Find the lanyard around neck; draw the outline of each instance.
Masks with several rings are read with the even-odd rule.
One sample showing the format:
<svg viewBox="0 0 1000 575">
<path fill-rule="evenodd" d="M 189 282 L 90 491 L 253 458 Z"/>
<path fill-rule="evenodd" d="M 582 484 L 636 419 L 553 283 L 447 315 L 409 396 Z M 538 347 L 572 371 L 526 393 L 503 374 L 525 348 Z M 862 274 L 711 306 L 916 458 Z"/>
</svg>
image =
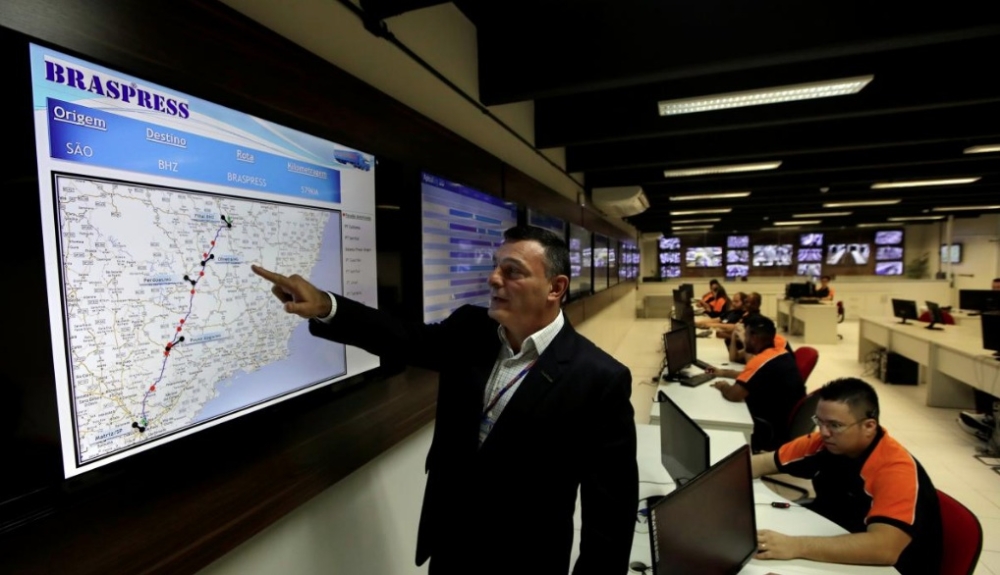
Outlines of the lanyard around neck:
<svg viewBox="0 0 1000 575">
<path fill-rule="evenodd" d="M 525 376 L 537 361 L 537 358 L 525 367 L 496 394 L 483 411 L 482 417 L 486 418 L 490 412 L 496 405 L 501 398 L 508 390 Z"/>
</svg>

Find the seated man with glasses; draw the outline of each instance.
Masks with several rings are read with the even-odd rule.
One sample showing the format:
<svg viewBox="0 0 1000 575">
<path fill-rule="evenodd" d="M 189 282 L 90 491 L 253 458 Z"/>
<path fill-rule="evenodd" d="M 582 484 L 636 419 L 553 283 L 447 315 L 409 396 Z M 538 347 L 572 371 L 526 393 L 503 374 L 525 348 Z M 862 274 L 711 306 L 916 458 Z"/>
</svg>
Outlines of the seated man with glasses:
<svg viewBox="0 0 1000 575">
<path fill-rule="evenodd" d="M 779 472 L 812 480 L 816 498 L 808 507 L 849 531 L 847 535 L 820 537 L 791 536 L 767 530 L 758 531 L 758 559 L 783 559 L 802 558 L 826 562 L 858 564 L 893 565 L 903 575 L 940 572 L 942 551 L 941 516 L 935 487 L 919 463 L 879 425 L 878 397 L 871 386 L 858 378 L 844 378 L 830 382 L 819 390 L 820 398 L 813 420 L 820 430 L 792 440 L 774 452 L 755 454 L 752 460 L 754 478 Z"/>
</svg>

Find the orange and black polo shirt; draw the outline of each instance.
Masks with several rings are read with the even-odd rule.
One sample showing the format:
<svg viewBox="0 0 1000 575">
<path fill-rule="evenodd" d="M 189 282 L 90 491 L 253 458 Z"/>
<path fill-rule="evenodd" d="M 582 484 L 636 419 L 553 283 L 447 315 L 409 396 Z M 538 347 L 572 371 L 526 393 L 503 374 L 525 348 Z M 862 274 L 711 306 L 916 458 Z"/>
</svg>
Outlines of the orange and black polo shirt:
<svg viewBox="0 0 1000 575">
<path fill-rule="evenodd" d="M 771 436 L 756 428 L 751 442 L 754 449 L 772 449 L 788 440 L 788 422 L 792 409 L 805 394 L 805 387 L 793 355 L 787 351 L 782 343 L 775 337 L 775 347 L 769 348 L 754 356 L 739 375 L 736 382 L 747 390 L 748 395 L 745 401 L 752 416 L 766 421 L 771 428 Z"/>
</svg>

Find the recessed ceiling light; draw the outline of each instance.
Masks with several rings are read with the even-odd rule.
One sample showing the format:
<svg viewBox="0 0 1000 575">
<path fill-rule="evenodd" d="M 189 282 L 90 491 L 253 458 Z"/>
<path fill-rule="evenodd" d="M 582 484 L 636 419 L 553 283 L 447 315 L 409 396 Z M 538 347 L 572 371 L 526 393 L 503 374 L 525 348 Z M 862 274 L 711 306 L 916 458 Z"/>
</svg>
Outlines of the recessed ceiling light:
<svg viewBox="0 0 1000 575">
<path fill-rule="evenodd" d="M 858 207 L 892 205 L 900 203 L 902 199 L 886 199 L 884 200 L 850 201 L 840 202 L 831 202 L 822 204 L 824 208 L 837 208 Z"/>
<path fill-rule="evenodd" d="M 680 230 L 689 230 L 710 229 L 714 227 L 712 224 L 708 224 L 704 225 L 681 225 L 679 226 L 675 225 L 670 228 L 675 231 Z"/>
<path fill-rule="evenodd" d="M 896 217 L 892 217 L 888 218 L 888 221 L 893 222 L 920 221 L 931 221 L 940 220 L 946 217 L 942 215 L 940 216 L 918 216 Z"/>
<path fill-rule="evenodd" d="M 979 205 L 977 206 L 960 206 L 940 207 L 936 207 L 931 210 L 935 212 L 958 211 L 970 211 L 989 210 L 1000 209 L 1000 205 Z"/>
<path fill-rule="evenodd" d="M 846 216 L 850 216 L 854 212 L 847 211 L 842 212 L 829 212 L 817 213 L 795 214 L 791 217 L 798 218 L 814 218 Z"/>
<path fill-rule="evenodd" d="M 937 179 L 890 182 L 880 182 L 871 185 L 871 189 L 886 189 L 933 186 L 968 184 L 975 182 L 981 179 L 980 177 L 969 177 L 967 178 L 959 178 Z"/>
<path fill-rule="evenodd" d="M 992 145 L 983 145 L 973 146 L 965 149 L 964 152 L 965 154 L 986 153 L 996 152 L 1000 152 L 1000 144 L 996 144 Z"/>
<path fill-rule="evenodd" d="M 733 208 L 716 208 L 712 209 L 690 210 L 670 211 L 670 216 L 684 216 L 704 214 L 726 214 L 731 212 Z"/>
<path fill-rule="evenodd" d="M 742 198 L 750 196 L 751 192 L 749 191 L 742 191 L 740 192 L 731 192 L 696 195 L 670 196 L 670 201 L 690 201 L 705 200 Z"/>
<path fill-rule="evenodd" d="M 793 221 L 777 221 L 773 222 L 773 225 L 778 226 L 788 226 L 811 225 L 817 225 L 822 223 L 822 220 L 797 220 Z"/>
<path fill-rule="evenodd" d="M 707 175 L 756 171 L 776 169 L 781 165 L 782 161 L 775 161 L 771 162 L 767 162 L 713 166 L 694 168 L 666 170 L 663 172 L 665 178 L 696 176 L 701 175 Z"/>
<path fill-rule="evenodd" d="M 721 218 L 703 218 L 699 219 L 676 220 L 672 224 L 687 224 L 710 223 L 716 223 L 721 222 Z"/>
<path fill-rule="evenodd" d="M 658 102 L 659 115 L 666 116 L 742 107 L 855 94 L 873 80 L 874 75 L 861 76 L 781 86 L 680 99 L 665 100 Z"/>
</svg>

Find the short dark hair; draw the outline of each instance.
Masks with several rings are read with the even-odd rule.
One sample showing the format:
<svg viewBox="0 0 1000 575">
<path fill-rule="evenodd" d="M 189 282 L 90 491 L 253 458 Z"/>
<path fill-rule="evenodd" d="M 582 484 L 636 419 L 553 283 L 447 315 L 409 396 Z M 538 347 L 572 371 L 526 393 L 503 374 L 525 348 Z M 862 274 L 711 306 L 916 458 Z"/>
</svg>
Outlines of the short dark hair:
<svg viewBox="0 0 1000 575">
<path fill-rule="evenodd" d="M 834 380 L 821 387 L 818 392 L 821 400 L 841 402 L 847 404 L 853 415 L 859 419 L 879 419 L 879 404 L 877 395 L 873 387 L 861 379 L 852 377 L 847 377 Z"/>
<path fill-rule="evenodd" d="M 717 291 L 715 293 L 716 298 L 719 299 L 717 298 L 729 299 L 729 297 L 724 287 L 720 284 L 719 283 Z"/>
<path fill-rule="evenodd" d="M 720 282 L 716 279 L 711 279 L 709 282 L 710 287 L 714 285 L 717 286 L 721 287 L 721 286 Z"/>
<path fill-rule="evenodd" d="M 745 318 L 743 322 L 748 335 L 758 335 L 773 340 L 776 334 L 776 326 L 772 320 L 760 314 L 752 314 Z"/>
<path fill-rule="evenodd" d="M 824 275 L 819 279 L 824 280 L 831 280 L 831 277 L 828 275 Z"/>
<path fill-rule="evenodd" d="M 503 236 L 506 241 L 536 241 L 544 248 L 545 258 L 546 279 L 550 279 L 559 275 L 570 276 L 570 266 L 568 246 L 564 240 L 554 233 L 544 229 L 531 226 L 517 226 L 506 229 Z"/>
<path fill-rule="evenodd" d="M 761 295 L 757 292 L 752 292 L 744 298 L 744 308 L 753 313 L 758 313 L 760 309 L 762 303 L 762 299 Z"/>
</svg>

